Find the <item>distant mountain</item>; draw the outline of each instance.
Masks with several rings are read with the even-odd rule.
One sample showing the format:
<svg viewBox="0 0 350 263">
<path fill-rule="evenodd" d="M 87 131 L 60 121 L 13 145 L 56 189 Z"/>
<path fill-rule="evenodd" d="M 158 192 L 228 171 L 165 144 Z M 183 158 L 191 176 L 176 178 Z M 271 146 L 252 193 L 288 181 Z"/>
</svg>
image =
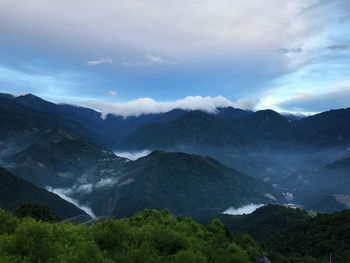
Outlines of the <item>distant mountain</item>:
<svg viewBox="0 0 350 263">
<path fill-rule="evenodd" d="M 271 110 L 259 111 L 255 113 L 228 108 L 214 115 L 210 115 L 203 112 L 193 111 L 171 121 L 166 123 L 149 124 L 141 127 L 124 141 L 124 147 L 133 149 L 167 149 L 175 147 L 176 149 L 195 147 L 224 147 L 229 146 L 242 147 L 249 146 L 253 147 L 263 145 L 277 147 L 283 145 L 301 143 L 304 139 L 304 135 L 294 127 L 290 123 L 286 118 Z"/>
<path fill-rule="evenodd" d="M 150 123 L 161 123 L 169 121 L 186 113 L 184 110 L 173 110 L 165 113 L 153 114 L 146 114 L 136 117 L 126 117 L 109 114 L 103 118 L 100 112 L 87 108 L 65 104 L 55 104 L 44 100 L 34 95 L 30 94 L 15 97 L 4 93 L 3 97 L 9 100 L 13 103 L 23 106 L 30 110 L 34 111 L 38 114 L 46 115 L 48 117 L 55 118 L 56 122 L 59 122 L 61 126 L 71 129 L 80 136 L 102 146 L 110 148 L 116 148 L 122 139 L 141 126 Z"/>
<path fill-rule="evenodd" d="M 301 131 L 312 136 L 313 142 L 318 145 L 330 147 L 338 145 L 346 145 L 347 148 L 350 143 L 350 108 L 345 109 L 333 110 L 310 116 L 300 120 L 292 122 L 294 126 Z"/>
<path fill-rule="evenodd" d="M 70 203 L 62 199 L 58 196 L 47 191 L 43 189 L 38 188 L 32 184 L 11 174 L 7 171 L 4 168 L 0 167 L 0 208 L 8 210 L 13 210 L 25 203 L 40 202 L 48 205 L 49 207 L 55 214 L 64 218 L 68 218 L 73 217 L 79 215 L 86 215 L 86 213 Z"/>
<path fill-rule="evenodd" d="M 39 113 L 28 111 L 20 105 L 12 104 L 0 103 L 0 162 L 13 173 L 41 187 L 49 185 L 56 187 L 71 185 L 76 182 L 84 182 L 98 180 L 104 175 L 109 176 L 115 175 L 117 168 L 126 160 L 116 157 L 112 152 L 88 142 L 77 135 L 70 130 L 60 126 L 60 122 L 43 115 Z"/>
<path fill-rule="evenodd" d="M 220 108 L 218 109 L 216 114 L 214 115 L 220 118 L 231 119 L 239 119 L 253 113 L 253 111 L 248 110 L 244 110 L 236 108 L 231 107 L 228 107 L 224 108 Z"/>
<path fill-rule="evenodd" d="M 11 94 L 4 93 L 0 93 L 0 96 L 1 98 L 12 99 L 16 97 Z"/>
<path fill-rule="evenodd" d="M 309 116 L 298 121 L 294 122 L 295 126 L 299 129 L 306 133 L 315 134 L 323 130 L 328 130 L 328 129 L 336 127 L 345 123 L 350 123 L 350 108 L 342 109 L 332 110 L 320 113 L 315 115 Z"/>
<path fill-rule="evenodd" d="M 286 178 L 282 186 L 289 186 L 296 198 L 294 201 L 303 205 L 307 208 L 319 212 L 326 212 L 328 213 L 350 208 L 350 179 L 349 175 L 350 167 L 350 158 L 348 157 L 330 163 L 314 171 L 307 171 L 298 173 L 297 175 Z"/>
<path fill-rule="evenodd" d="M 277 146 L 281 144 L 283 145 L 288 143 L 291 144 L 296 144 L 302 142 L 304 137 L 302 133 L 292 126 L 290 122 L 283 116 L 276 112 L 272 110 L 262 110 L 249 115 L 241 119 L 239 123 L 239 127 L 240 133 L 245 135 L 248 139 L 255 142 L 255 144 L 273 145 Z"/>
<path fill-rule="evenodd" d="M 112 215 L 120 217 L 133 214 L 146 208 L 166 208 L 176 215 L 185 215 L 196 216 L 221 212 L 232 206 L 237 208 L 252 203 L 273 203 L 272 196 L 279 197 L 278 191 L 256 179 L 226 167 L 211 158 L 181 153 L 171 153 L 156 151 L 150 155 L 126 164 L 123 174 L 114 184 L 110 184 L 103 188 L 97 188 L 92 192 L 84 196 L 80 196 L 80 200 L 86 200 L 95 212 L 100 215 Z"/>
<path fill-rule="evenodd" d="M 236 130 L 226 121 L 221 119 L 214 115 L 210 115 L 206 113 L 198 111 L 191 111 L 180 117 L 166 123 L 149 124 L 141 127 L 124 141 L 123 147 L 134 149 L 164 149 L 175 148 L 179 149 L 183 148 L 208 147 L 213 146 L 217 147 L 224 146 L 241 146 L 247 143 L 246 139 L 241 135 L 237 134 Z"/>
<path fill-rule="evenodd" d="M 335 196 L 349 196 L 348 163 L 346 159 L 350 150 L 350 109 L 335 110 L 300 119 L 283 116 L 271 110 L 252 112 L 229 107 L 217 109 L 216 113 L 210 114 L 200 111 L 188 111 L 177 109 L 165 113 L 153 114 L 144 114 L 137 117 L 125 117 L 109 114 L 102 119 L 101 113 L 91 109 L 69 105 L 52 103 L 30 94 L 16 97 L 8 94 L 0 94 L 0 164 L 16 175 L 25 179 L 40 187 L 50 186 L 68 189 L 83 187 L 87 192 L 99 191 L 104 187 L 93 187 L 94 185 L 115 182 L 127 174 L 126 167 L 134 173 L 133 163 L 123 158 L 116 157 L 110 149 L 118 151 L 155 150 L 179 151 L 213 157 L 227 166 L 256 177 L 283 190 L 286 195 L 293 194 L 293 201 L 313 210 L 316 206 L 321 211 L 327 211 L 335 201 L 339 208 L 344 206 Z M 112 212 L 115 198 L 107 199 L 113 201 L 102 204 L 110 193 L 99 192 L 99 202 L 105 211 Z M 321 200 L 327 200 L 324 204 L 330 204 L 323 207 Z"/>
<path fill-rule="evenodd" d="M 306 117 L 307 117 L 307 115 L 301 114 L 295 114 L 283 112 L 281 113 L 279 113 L 283 116 L 289 121 L 295 121 L 300 120 Z"/>
<path fill-rule="evenodd" d="M 202 113 L 209 116 L 207 121 L 212 122 L 209 117 L 220 120 L 227 124 L 220 124 L 221 128 L 225 129 L 227 133 L 233 133 L 257 143 L 263 142 L 265 145 L 282 148 L 287 144 L 302 143 L 330 146 L 350 143 L 350 108 L 330 111 L 302 118 L 296 115 L 283 113 L 282 115 L 270 110 L 254 112 L 228 107 L 226 108 L 219 108 L 215 114 Z M 38 113 L 45 114 L 50 118 L 54 118 L 64 127 L 72 130 L 83 138 L 108 148 L 118 148 L 122 145 L 132 147 L 140 145 L 138 137 L 150 137 L 146 133 L 150 133 L 152 128 L 157 130 L 158 126 L 162 130 L 170 126 L 174 128 L 173 135 L 182 136 L 173 122 L 191 112 L 177 109 L 165 113 L 151 114 L 143 114 L 137 117 L 126 117 L 109 114 L 103 119 L 100 112 L 87 108 L 64 104 L 55 104 L 44 100 L 31 94 L 15 97 L 9 94 L 1 94 L 1 98 L 23 106 Z M 192 127 L 185 127 L 195 129 L 198 123 L 194 120 Z M 189 122 L 186 126 L 192 126 Z M 147 131 L 142 132 L 145 128 Z M 132 142 L 135 138 L 136 142 Z"/>
<path fill-rule="evenodd" d="M 328 195 L 321 199 L 310 207 L 311 210 L 316 211 L 322 213 L 332 213 L 343 210 L 350 209 L 350 195 Z"/>
</svg>

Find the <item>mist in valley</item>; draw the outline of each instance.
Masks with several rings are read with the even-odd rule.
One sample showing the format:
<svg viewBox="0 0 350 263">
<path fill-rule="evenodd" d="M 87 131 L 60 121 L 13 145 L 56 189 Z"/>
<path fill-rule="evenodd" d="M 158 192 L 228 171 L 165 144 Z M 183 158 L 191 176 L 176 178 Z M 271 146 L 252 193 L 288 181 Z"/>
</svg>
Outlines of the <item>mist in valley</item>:
<svg viewBox="0 0 350 263">
<path fill-rule="evenodd" d="M 241 215 L 250 214 L 254 212 L 257 209 L 264 206 L 264 204 L 249 204 L 242 207 L 236 208 L 231 207 L 224 211 L 223 210 L 223 214 L 230 215 Z"/>
<path fill-rule="evenodd" d="M 150 150 L 146 150 L 132 151 L 119 151 L 115 150 L 114 153 L 117 156 L 125 158 L 133 161 L 138 159 L 142 157 L 144 157 L 150 154 L 151 152 Z"/>
<path fill-rule="evenodd" d="M 46 190 L 55 194 L 56 194 L 63 199 L 74 205 L 82 210 L 91 217 L 96 219 L 96 215 L 95 214 L 90 207 L 83 205 L 80 204 L 79 201 L 69 196 L 72 192 L 73 191 L 69 188 L 53 188 L 48 186 L 47 188 L 46 186 Z"/>
</svg>

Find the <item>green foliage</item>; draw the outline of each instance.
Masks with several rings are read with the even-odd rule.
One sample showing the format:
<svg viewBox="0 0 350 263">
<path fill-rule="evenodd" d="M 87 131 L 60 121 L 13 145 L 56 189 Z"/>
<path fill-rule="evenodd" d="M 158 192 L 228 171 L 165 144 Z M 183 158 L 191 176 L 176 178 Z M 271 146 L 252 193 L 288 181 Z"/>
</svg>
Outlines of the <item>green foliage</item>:
<svg viewBox="0 0 350 263">
<path fill-rule="evenodd" d="M 17 218 L 10 214 L 0 209 L 0 235 L 6 234 L 9 233 L 13 233 L 17 227 L 19 221 Z"/>
<path fill-rule="evenodd" d="M 350 209 L 339 213 L 327 215 L 328 214 L 318 215 L 304 223 L 283 232 L 272 239 L 263 246 L 269 250 L 276 251 L 273 256 L 283 262 L 311 262 L 325 263 L 329 262 L 329 256 L 331 252 L 333 256 L 333 262 L 350 262 Z M 303 259 L 303 261 L 297 261 L 297 259 Z"/>
<path fill-rule="evenodd" d="M 256 240 L 263 243 L 272 237 L 278 234 L 282 231 L 296 226 L 300 224 L 305 222 L 311 218 L 307 211 L 299 209 L 288 208 L 283 206 L 277 205 L 267 205 L 258 209 L 252 213 L 247 215 L 240 215 L 236 216 L 232 215 L 225 215 L 221 214 L 216 216 L 218 218 L 226 225 L 232 234 L 242 233 L 246 233 L 252 236 Z"/>
<path fill-rule="evenodd" d="M 44 222 L 28 218 L 18 219 L 0 209 L 0 262 L 23 262 L 27 263 L 48 262 L 123 262 L 127 263 L 138 262 L 172 262 L 176 263 L 229 262 L 248 263 L 254 260 L 260 251 L 256 243 L 248 237 L 234 239 L 228 235 L 223 224 L 218 219 L 211 222 L 208 227 L 198 224 L 188 218 L 175 218 L 167 211 L 146 210 L 130 218 L 115 220 L 101 221 L 91 226 Z"/>
<path fill-rule="evenodd" d="M 252 263 L 261 250 L 251 236 L 258 241 L 264 250 L 268 252 L 270 260 L 275 263 L 325 263 L 329 262 L 329 255 L 332 253 L 333 262 L 337 263 L 350 262 L 350 210 L 334 214 L 312 216 L 304 210 L 288 208 L 282 206 L 272 205 L 268 205 L 258 209 L 251 214 L 239 216 L 223 215 L 215 216 L 221 220 L 215 220 L 210 224 L 209 229 L 214 229 L 218 222 L 223 222 L 234 236 L 233 240 L 237 244 L 247 253 Z"/>
</svg>

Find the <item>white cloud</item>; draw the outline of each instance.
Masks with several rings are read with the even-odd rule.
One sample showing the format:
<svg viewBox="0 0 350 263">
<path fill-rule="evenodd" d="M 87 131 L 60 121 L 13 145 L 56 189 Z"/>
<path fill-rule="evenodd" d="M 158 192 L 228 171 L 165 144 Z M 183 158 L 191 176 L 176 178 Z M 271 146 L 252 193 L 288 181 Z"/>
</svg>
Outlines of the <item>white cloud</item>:
<svg viewBox="0 0 350 263">
<path fill-rule="evenodd" d="M 140 59 L 136 61 L 131 61 L 123 62 L 122 64 L 127 67 L 143 66 L 147 66 L 168 65 L 176 65 L 179 63 L 178 62 L 168 59 L 166 59 L 160 56 L 149 53 L 145 53 Z"/>
<path fill-rule="evenodd" d="M 117 91 L 113 90 L 110 90 L 108 93 L 109 95 L 114 97 L 118 95 Z"/>
<path fill-rule="evenodd" d="M 234 107 L 237 108 L 247 110 L 255 110 L 256 105 L 257 105 L 259 100 L 248 98 L 242 98 L 240 99 L 239 99 L 233 103 Z"/>
<path fill-rule="evenodd" d="M 82 185 L 81 185 L 76 189 L 73 191 L 80 193 L 91 193 L 93 189 L 93 185 L 91 184 L 84 184 Z"/>
<path fill-rule="evenodd" d="M 100 58 L 102 59 L 89 61 L 85 64 L 88 66 L 94 66 L 102 64 L 113 64 L 113 60 L 109 58 Z"/>
<path fill-rule="evenodd" d="M 99 188 L 108 186 L 112 186 L 117 183 L 119 179 L 117 178 L 103 178 L 99 180 L 95 185 L 96 188 Z"/>
<path fill-rule="evenodd" d="M 177 63 L 173 61 L 167 60 L 159 56 L 157 56 L 149 53 L 145 55 L 145 57 L 150 63 L 155 64 L 161 65 L 162 64 L 177 64 Z"/>
<path fill-rule="evenodd" d="M 109 113 L 126 117 L 129 116 L 139 116 L 143 114 L 158 113 L 162 113 L 170 111 L 174 109 L 193 110 L 199 110 L 210 113 L 215 113 L 218 108 L 227 107 L 234 107 L 235 103 L 229 100 L 222 96 L 211 97 L 193 96 L 189 96 L 182 99 L 171 102 L 158 102 L 150 98 L 142 98 L 127 102 L 121 103 L 114 103 L 103 101 L 96 100 L 94 101 L 88 101 L 84 104 L 89 107 L 93 108 L 103 113 L 103 117 Z"/>
</svg>

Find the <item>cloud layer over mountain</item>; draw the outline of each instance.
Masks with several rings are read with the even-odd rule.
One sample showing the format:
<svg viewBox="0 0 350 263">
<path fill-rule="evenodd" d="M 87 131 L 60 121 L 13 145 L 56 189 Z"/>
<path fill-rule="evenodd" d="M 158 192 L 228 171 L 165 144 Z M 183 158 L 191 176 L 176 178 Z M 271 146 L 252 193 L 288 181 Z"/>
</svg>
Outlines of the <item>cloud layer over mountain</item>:
<svg viewBox="0 0 350 263">
<path fill-rule="evenodd" d="M 138 116 L 142 114 L 157 113 L 162 113 L 170 111 L 174 109 L 191 110 L 199 110 L 210 113 L 215 113 L 218 108 L 229 107 L 236 107 L 248 109 L 254 105 L 248 101 L 242 100 L 235 102 L 229 100 L 222 96 L 212 97 L 189 96 L 182 99 L 170 102 L 158 102 L 150 98 L 143 98 L 123 103 L 114 103 L 103 101 L 92 101 L 86 102 L 86 106 L 91 107 L 101 112 L 104 116 L 109 113 L 126 117 L 129 116 Z"/>
</svg>

